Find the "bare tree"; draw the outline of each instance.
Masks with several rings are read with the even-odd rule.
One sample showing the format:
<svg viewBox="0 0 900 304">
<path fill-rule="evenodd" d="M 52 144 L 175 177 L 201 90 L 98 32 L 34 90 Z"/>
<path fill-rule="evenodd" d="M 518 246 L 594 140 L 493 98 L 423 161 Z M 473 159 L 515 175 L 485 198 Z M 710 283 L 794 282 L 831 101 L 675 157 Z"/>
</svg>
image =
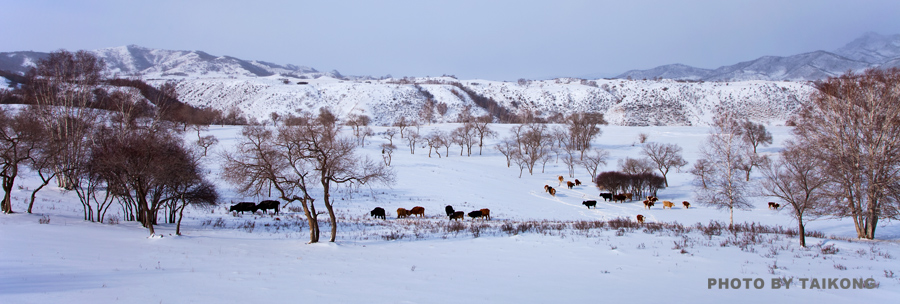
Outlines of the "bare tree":
<svg viewBox="0 0 900 304">
<path fill-rule="evenodd" d="M 400 116 L 392 125 L 398 129 L 399 129 L 400 137 L 401 138 L 405 138 L 404 132 L 406 128 L 410 126 L 410 122 L 407 120 L 405 116 Z"/>
<path fill-rule="evenodd" d="M 196 143 L 201 149 L 202 147 L 202 156 L 207 156 L 208 149 L 212 146 L 218 144 L 219 140 L 214 136 L 212 135 L 208 135 L 206 136 L 200 137 Z"/>
<path fill-rule="evenodd" d="M 12 115 L 4 108 L 0 108 L 0 175 L 4 196 L 0 204 L 3 213 L 12 213 L 11 196 L 14 184 L 19 172 L 20 165 L 25 163 L 34 155 L 38 153 L 43 136 L 42 128 L 37 122 L 34 112 L 26 109 Z"/>
<path fill-rule="evenodd" d="M 472 152 L 472 147 L 476 144 L 474 124 L 470 123 L 464 123 L 463 125 L 451 131 L 450 136 L 452 141 L 460 146 L 461 150 L 460 156 L 462 156 L 465 151 L 467 156 L 471 156 Z"/>
<path fill-rule="evenodd" d="M 395 149 L 396 151 L 396 146 L 392 144 L 388 143 L 384 143 L 381 145 L 382 149 L 382 157 L 384 161 L 386 166 L 390 166 L 392 161 L 392 154 Z"/>
<path fill-rule="evenodd" d="M 63 50 L 48 54 L 47 58 L 38 61 L 35 67 L 27 75 L 26 98 L 36 105 L 41 112 L 38 119 L 47 133 L 46 139 L 52 141 L 61 148 L 55 158 L 54 168 L 59 186 L 70 190 L 74 189 L 78 168 L 86 159 L 89 142 L 86 140 L 91 132 L 97 119 L 99 112 L 91 107 L 94 105 L 94 91 L 98 89 L 104 77 L 105 63 L 90 52 L 80 51 L 73 53 Z"/>
<path fill-rule="evenodd" d="M 527 124 L 524 128 L 520 135 L 521 141 L 520 157 L 524 160 L 530 174 L 533 174 L 534 167 L 538 161 L 546 162 L 550 156 L 552 144 L 552 139 L 549 135 L 549 131 L 546 125 L 542 124 Z"/>
<path fill-rule="evenodd" d="M 414 154 L 417 143 L 421 137 L 418 132 L 411 130 L 407 132 L 406 139 L 412 155 L 413 154 Z"/>
<path fill-rule="evenodd" d="M 393 145 L 393 137 L 398 133 L 398 129 L 394 128 L 389 128 L 385 130 L 382 135 L 382 138 L 389 140 L 389 144 Z"/>
<path fill-rule="evenodd" d="M 315 206 L 315 199 L 310 196 L 309 191 L 313 185 L 312 180 L 313 167 L 308 161 L 302 134 L 303 129 L 299 126 L 284 126 L 278 129 L 277 134 L 262 126 L 246 126 L 242 131 L 242 138 L 235 147 L 235 152 L 224 152 L 223 178 L 227 181 L 236 186 L 239 192 L 248 195 L 257 195 L 263 193 L 270 185 L 276 189 L 279 198 L 289 203 L 294 202 L 300 202 L 310 228 L 310 243 L 315 243 L 319 241 L 320 231 L 318 223 L 318 213 Z"/>
<path fill-rule="evenodd" d="M 492 138 L 496 137 L 498 133 L 490 129 L 488 125 L 492 122 L 492 117 L 489 115 L 485 115 L 474 118 L 472 128 L 478 137 L 479 153 L 480 156 L 482 153 L 482 148 L 484 144 L 484 138 Z"/>
<path fill-rule="evenodd" d="M 442 132 L 438 130 L 434 130 L 427 135 L 423 137 L 429 149 L 428 157 L 430 158 L 433 150 L 434 150 L 440 159 L 441 156 L 439 149 L 443 144 L 442 141 L 444 137 L 441 134 Z"/>
<path fill-rule="evenodd" d="M 781 159 L 763 166 L 761 171 L 765 177 L 760 183 L 762 192 L 765 195 L 777 198 L 784 202 L 786 207 L 790 208 L 792 217 L 798 221 L 800 247 L 806 247 L 805 236 L 805 224 L 810 220 L 826 214 L 825 205 L 828 199 L 826 195 L 826 188 L 830 182 L 826 174 L 823 170 L 825 167 L 820 160 L 808 156 L 804 148 L 794 145 L 789 145 L 782 153 Z"/>
<path fill-rule="evenodd" d="M 741 124 L 742 130 L 742 139 L 750 145 L 753 149 L 753 153 L 756 154 L 758 146 L 766 146 L 772 144 L 773 140 L 772 135 L 769 131 L 767 131 L 764 125 L 759 123 L 755 123 L 748 120 L 746 120 Z"/>
<path fill-rule="evenodd" d="M 582 159 L 581 164 L 588 172 L 591 177 L 592 182 L 594 182 L 597 175 L 600 165 L 606 165 L 610 154 L 609 152 L 603 149 L 598 148 L 594 150 L 593 154 L 588 154 Z"/>
<path fill-rule="evenodd" d="M 370 117 L 366 115 L 360 115 L 354 114 L 349 116 L 345 124 L 351 127 L 354 135 L 357 139 L 357 143 L 360 147 L 364 145 L 364 140 L 371 130 L 368 126 L 371 121 Z"/>
<path fill-rule="evenodd" d="M 708 166 L 708 171 L 703 171 L 704 176 L 697 178 L 702 178 L 707 187 L 695 188 L 695 195 L 698 202 L 721 209 L 728 208 L 730 215 L 730 227 L 733 227 L 733 215 L 734 209 L 748 209 L 753 207 L 746 198 L 749 182 L 745 180 L 740 168 L 745 162 L 742 151 L 746 151 L 745 142 L 740 139 L 740 125 L 734 113 L 721 110 L 714 119 L 714 124 L 706 143 L 701 149 L 701 157 Z"/>
<path fill-rule="evenodd" d="M 87 165 L 92 176 L 97 176 L 108 184 L 115 195 L 136 203 L 139 222 L 153 234 L 158 212 L 167 202 L 180 199 L 182 193 L 177 189 L 181 184 L 187 188 L 194 183 L 203 183 L 203 176 L 197 165 L 197 161 L 191 157 L 189 151 L 182 146 L 182 140 L 173 136 L 167 132 L 151 129 L 124 130 L 124 134 L 114 134 L 108 130 L 92 150 L 90 159 Z"/>
<path fill-rule="evenodd" d="M 643 146 L 642 150 L 642 154 L 646 156 L 656 165 L 664 180 L 665 186 L 668 187 L 667 174 L 672 168 L 679 169 L 688 164 L 681 155 L 682 149 L 678 144 L 664 144 L 652 142 Z"/>
<path fill-rule="evenodd" d="M 495 147 L 501 154 L 505 156 L 508 169 L 511 165 L 511 161 L 513 154 L 516 150 L 516 146 L 514 142 L 510 138 L 505 138 L 498 143 Z"/>
<path fill-rule="evenodd" d="M 900 69 L 894 68 L 888 70 L 870 69 L 861 74 L 849 73 L 817 84 L 818 91 L 810 102 L 801 109 L 794 133 L 797 144 L 810 147 L 810 155 L 823 162 L 826 166 L 824 170 L 837 185 L 831 193 L 830 208 L 832 215 L 853 218 L 858 237 L 873 240 L 879 219 L 900 218 L 896 192 L 900 183 L 900 89 Z"/>
<path fill-rule="evenodd" d="M 694 165 L 690 172 L 692 174 L 699 180 L 701 187 L 706 188 L 708 187 L 707 183 L 707 179 L 711 178 L 713 174 L 712 169 L 712 165 L 709 160 L 703 159 L 698 159 L 694 164 Z"/>
<path fill-rule="evenodd" d="M 591 142 L 595 137 L 600 136 L 602 132 L 598 125 L 607 124 L 602 113 L 576 113 L 565 118 L 566 125 L 569 132 L 570 140 L 573 149 L 581 152 L 580 155 L 580 159 L 583 158 L 585 151 L 591 148 Z"/>
<path fill-rule="evenodd" d="M 354 152 L 356 147 L 351 139 L 340 136 L 337 128 L 327 126 L 307 126 L 304 133 L 305 149 L 309 158 L 313 163 L 314 170 L 318 173 L 317 177 L 323 191 L 323 201 L 328 212 L 331 225 L 331 231 L 330 242 L 335 242 L 337 233 L 337 222 L 331 191 L 332 187 L 341 184 L 357 184 L 378 183 L 389 184 L 393 183 L 394 173 L 386 167 L 366 158 L 357 157 Z M 408 137 L 414 137 L 410 133 Z"/>
</svg>

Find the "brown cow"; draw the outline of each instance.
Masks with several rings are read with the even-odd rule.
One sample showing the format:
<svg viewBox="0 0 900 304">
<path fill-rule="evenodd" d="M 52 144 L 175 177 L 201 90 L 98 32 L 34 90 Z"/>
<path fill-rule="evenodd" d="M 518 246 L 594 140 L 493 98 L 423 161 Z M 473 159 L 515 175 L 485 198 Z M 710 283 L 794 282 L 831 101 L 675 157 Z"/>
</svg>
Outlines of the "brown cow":
<svg viewBox="0 0 900 304">
<path fill-rule="evenodd" d="M 548 189 L 552 188 L 548 185 L 545 185 L 544 188 L 545 192 L 548 192 L 548 194 L 550 190 Z"/>
<path fill-rule="evenodd" d="M 465 212 L 461 211 L 456 211 L 449 216 L 450 218 L 450 220 L 464 220 Z"/>
<path fill-rule="evenodd" d="M 409 212 L 407 209 L 403 208 L 398 208 L 397 211 L 397 218 L 405 218 L 409 216 Z"/>
<path fill-rule="evenodd" d="M 674 203 L 666 200 L 666 201 L 661 202 L 663 203 L 663 208 L 664 210 L 667 206 L 670 209 L 672 209 L 674 205 Z"/>
<path fill-rule="evenodd" d="M 489 209 L 485 208 L 484 209 L 480 209 L 480 210 L 482 214 L 482 218 L 488 218 L 486 219 L 491 220 L 490 211 Z"/>
<path fill-rule="evenodd" d="M 654 206 L 654 202 L 649 200 L 644 200 L 643 203 L 646 209 L 649 209 Z"/>
<path fill-rule="evenodd" d="M 415 206 L 417 207 L 413 207 L 409 212 L 410 215 L 412 215 L 424 217 L 425 208 L 420 206 Z"/>
<path fill-rule="evenodd" d="M 780 206 L 781 205 L 773 202 L 768 202 L 768 207 L 769 209 L 773 209 L 773 207 L 776 211 Z"/>
<path fill-rule="evenodd" d="M 575 184 L 576 186 L 580 186 L 582 183 L 577 179 L 575 179 Z"/>
<path fill-rule="evenodd" d="M 570 181 L 566 181 L 568 189 L 572 189 L 575 185 L 576 184 Z"/>
<path fill-rule="evenodd" d="M 612 200 L 615 202 L 619 202 L 619 201 L 623 202 L 625 201 L 627 197 L 623 194 L 612 195 Z"/>
<path fill-rule="evenodd" d="M 654 196 L 647 196 L 647 200 L 652 201 L 650 202 L 654 202 L 658 201 L 658 198 Z"/>
<path fill-rule="evenodd" d="M 636 216 L 638 223 L 643 224 L 644 222 L 644 216 L 639 214 Z"/>
<path fill-rule="evenodd" d="M 548 192 L 553 196 L 555 197 L 556 191 L 553 187 L 550 187 Z"/>
<path fill-rule="evenodd" d="M 563 181 L 564 181 L 564 177 L 560 175 L 559 177 L 558 175 L 559 185 L 560 187 Z"/>
<path fill-rule="evenodd" d="M 690 207 L 690 203 L 687 201 L 683 201 L 682 203 L 685 209 L 688 209 Z"/>
<path fill-rule="evenodd" d="M 625 196 L 629 201 L 633 200 L 633 194 L 631 193 L 625 193 L 622 195 L 626 195 Z"/>
</svg>

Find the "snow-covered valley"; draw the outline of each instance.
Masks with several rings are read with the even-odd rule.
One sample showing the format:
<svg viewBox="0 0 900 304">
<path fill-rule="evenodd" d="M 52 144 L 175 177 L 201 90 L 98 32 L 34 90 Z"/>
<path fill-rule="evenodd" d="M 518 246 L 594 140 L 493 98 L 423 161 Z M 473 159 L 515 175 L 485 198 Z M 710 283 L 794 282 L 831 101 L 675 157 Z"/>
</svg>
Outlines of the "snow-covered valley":
<svg viewBox="0 0 900 304">
<path fill-rule="evenodd" d="M 604 202 L 582 168 L 571 178 L 562 162 L 551 162 L 531 175 L 506 166 L 505 158 L 491 147 L 500 139 L 494 137 L 480 154 L 462 157 L 454 146 L 448 155 L 428 157 L 427 148 L 418 148 L 413 155 L 399 143 L 392 160 L 397 182 L 391 186 L 361 187 L 357 193 L 339 188 L 335 204 L 339 218 L 337 242 L 308 244 L 308 228 L 299 206 L 287 205 L 279 215 L 227 213 L 228 202 L 259 201 L 270 197 L 243 197 L 220 178 L 221 151 L 231 149 L 240 135 L 241 126 L 212 127 L 202 135 L 214 135 L 221 141 L 204 161 L 223 198 L 216 208 L 187 208 L 181 236 L 174 236 L 174 224 L 160 223 L 153 238 L 136 222 L 122 221 L 114 205 L 105 224 L 82 221 L 82 207 L 75 195 L 56 188 L 40 191 L 33 215 L 24 213 L 24 201 L 39 181 L 29 172 L 23 173 L 13 194 L 13 214 L 0 215 L 0 303 L 95 302 L 154 303 L 263 302 L 286 303 L 314 301 L 329 303 L 517 303 L 621 301 L 653 302 L 678 300 L 702 303 L 778 301 L 825 302 L 871 301 L 884 304 L 900 296 L 900 243 L 900 226 L 888 220 L 880 223 L 876 241 L 857 240 L 849 219 L 823 219 L 810 222 L 807 227 L 826 236 L 807 238 L 808 248 L 800 248 L 796 237 L 782 233 L 717 231 L 711 227 L 728 221 L 728 212 L 704 205 L 646 210 L 639 200 L 618 203 Z M 612 154 L 602 171 L 617 170 L 616 160 L 640 156 L 639 133 L 648 134 L 648 142 L 675 143 L 684 148 L 684 158 L 693 164 L 709 129 L 702 126 L 658 126 L 634 127 L 610 125 L 592 144 Z M 785 211 L 769 210 L 767 197 L 751 197 L 754 209 L 735 211 L 735 222 L 790 229 L 797 225 Z M 669 173 L 669 187 L 658 192 L 661 200 L 693 201 L 692 176 L 685 171 Z M 467 211 L 490 207 L 493 219 L 486 221 L 468 219 L 455 225 L 444 216 L 444 205 Z M 760 153 L 776 154 L 790 135 L 790 127 L 767 125 L 776 140 Z M 543 185 L 557 186 L 559 175 L 586 182 L 571 189 L 561 186 L 555 197 L 543 192 Z M 374 135 L 358 153 L 380 159 L 382 138 Z M 425 206 L 425 218 L 396 219 L 395 209 Z M 876 288 L 842 288 L 842 279 L 875 282 Z M 388 211 L 387 220 L 372 219 L 367 212 L 378 205 Z M 457 124 L 421 125 L 421 135 L 433 129 L 452 130 Z M 792 279 L 790 288 L 774 288 L 772 279 Z M 504 138 L 512 125 L 490 124 Z M 580 202 L 591 199 L 600 201 L 596 209 L 586 209 Z M 638 213 L 648 218 L 644 226 L 633 222 Z M 731 287 L 736 278 L 740 288 L 720 288 L 719 279 Z M 187 132 L 186 141 L 196 141 L 196 133 Z M 757 278 L 765 284 L 757 290 Z M 373 127 L 378 134 L 387 128 Z"/>
</svg>

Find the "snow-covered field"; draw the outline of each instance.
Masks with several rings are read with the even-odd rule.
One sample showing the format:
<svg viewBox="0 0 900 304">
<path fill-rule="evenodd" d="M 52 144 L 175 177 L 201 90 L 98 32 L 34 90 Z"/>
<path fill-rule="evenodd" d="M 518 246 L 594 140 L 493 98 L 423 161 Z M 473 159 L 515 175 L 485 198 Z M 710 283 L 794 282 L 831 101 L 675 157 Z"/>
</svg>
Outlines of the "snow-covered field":
<svg viewBox="0 0 900 304">
<path fill-rule="evenodd" d="M 340 189 L 335 201 L 340 218 L 337 243 L 306 244 L 309 235 L 302 213 L 285 208 L 282 215 L 233 215 L 225 212 L 229 201 L 260 201 L 267 197 L 241 197 L 217 177 L 220 159 L 215 153 L 204 160 L 225 201 L 214 209 L 186 209 L 182 236 L 174 236 L 174 224 L 159 224 L 155 238 L 135 222 L 95 223 L 82 221 L 82 209 L 75 195 L 54 188 L 41 190 L 32 215 L 24 213 L 26 199 L 38 182 L 26 171 L 13 192 L 15 214 L 0 214 L 0 303 L 520 303 L 633 301 L 637 303 L 682 300 L 700 303 L 816 302 L 893 302 L 900 296 L 900 225 L 882 220 L 873 242 L 856 240 L 850 219 L 825 219 L 808 223 L 808 228 L 837 238 L 807 238 L 809 248 L 799 248 L 797 238 L 779 234 L 730 233 L 704 234 L 695 225 L 728 220 L 728 212 L 696 204 L 664 210 L 659 205 L 647 211 L 638 200 L 619 204 L 604 203 L 582 167 L 574 177 L 586 183 L 573 189 L 558 186 L 557 175 L 568 175 L 563 162 L 549 162 L 544 170 L 518 177 L 518 168 L 506 168 L 504 156 L 486 146 L 482 155 L 460 156 L 458 147 L 451 148 L 449 157 L 427 156 L 427 148 L 417 148 L 413 155 L 400 139 L 393 139 L 398 148 L 392 159 L 398 182 L 390 187 L 364 188 L 352 194 Z M 603 134 L 593 144 L 612 153 L 608 165 L 601 171 L 616 170 L 618 159 L 640 157 L 639 133 L 647 133 L 649 141 L 681 144 L 686 160 L 693 163 L 709 129 L 705 127 L 639 127 L 603 126 Z M 753 197 L 755 209 L 735 212 L 735 221 L 790 228 L 797 226 L 785 211 L 767 210 L 768 197 Z M 670 187 L 659 192 L 660 200 L 692 201 L 691 175 L 686 170 L 669 174 Z M 467 219 L 462 226 L 452 226 L 444 215 L 444 205 L 452 205 L 458 210 L 491 209 L 493 220 L 484 222 Z M 667 223 L 666 229 L 589 227 L 593 222 L 635 217 L 638 213 L 647 217 L 648 223 Z M 208 132 L 222 141 L 215 149 L 228 149 L 237 141 L 241 127 L 212 127 Z M 788 127 L 768 126 L 776 141 L 761 152 L 776 154 L 791 132 Z M 425 206 L 427 219 L 396 219 L 395 209 Z M 381 136 L 374 136 L 360 152 L 380 160 Z M 841 283 L 872 278 L 878 287 L 841 289 Z M 370 219 L 367 212 L 378 205 L 389 211 L 387 221 Z M 792 279 L 790 288 L 773 289 L 772 278 Z M 490 125 L 502 137 L 508 136 L 509 125 Z M 599 200 L 597 209 L 588 209 L 580 204 L 585 199 Z M 740 289 L 719 289 L 719 281 L 741 284 Z M 458 125 L 422 126 L 422 135 L 433 127 L 449 131 Z M 546 183 L 559 189 L 555 198 L 542 190 Z M 196 140 L 196 134 L 186 133 L 187 141 Z M 327 224 L 321 239 L 329 238 Z M 676 222 L 688 228 L 674 230 Z"/>
</svg>

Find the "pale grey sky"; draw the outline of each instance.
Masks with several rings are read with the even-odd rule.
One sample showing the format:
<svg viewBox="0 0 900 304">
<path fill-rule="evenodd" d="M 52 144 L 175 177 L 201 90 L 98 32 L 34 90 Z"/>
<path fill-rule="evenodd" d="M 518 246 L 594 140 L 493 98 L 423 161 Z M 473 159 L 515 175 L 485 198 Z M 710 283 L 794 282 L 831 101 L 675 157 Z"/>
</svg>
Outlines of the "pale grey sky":
<svg viewBox="0 0 900 304">
<path fill-rule="evenodd" d="M 133 44 L 145 47 L 176 50 L 200 50 L 215 55 L 228 55 L 243 59 L 309 66 L 322 71 L 337 70 L 346 75 L 440 76 L 446 73 L 464 79 L 514 80 L 519 78 L 538 79 L 557 77 L 613 76 L 631 69 L 646 69 L 666 64 L 680 63 L 703 68 L 715 68 L 768 55 L 784 56 L 818 50 L 834 50 L 869 31 L 885 35 L 900 33 L 900 1 L 765 0 L 655 1 L 626 0 L 614 1 L 503 1 L 435 0 L 397 1 L 291 1 L 165 0 L 143 1 L 101 0 L 94 1 L 0 0 L 0 51 L 41 51 L 95 49 Z"/>
</svg>

